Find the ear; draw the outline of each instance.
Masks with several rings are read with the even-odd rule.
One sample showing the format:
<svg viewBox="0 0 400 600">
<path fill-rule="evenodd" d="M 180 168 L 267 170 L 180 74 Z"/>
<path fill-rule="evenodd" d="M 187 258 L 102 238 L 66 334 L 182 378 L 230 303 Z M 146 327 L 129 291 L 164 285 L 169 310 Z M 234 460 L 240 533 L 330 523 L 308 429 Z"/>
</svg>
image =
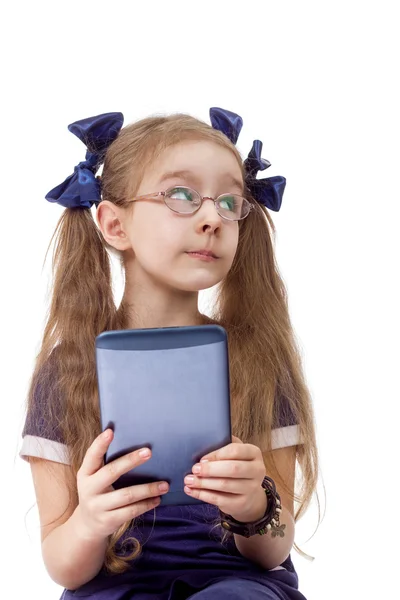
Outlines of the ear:
<svg viewBox="0 0 400 600">
<path fill-rule="evenodd" d="M 98 204 L 96 215 L 96 220 L 99 228 L 106 242 L 117 250 L 122 251 L 130 249 L 131 245 L 129 238 L 125 232 L 124 227 L 124 214 L 121 208 L 108 201 L 104 200 Z"/>
</svg>

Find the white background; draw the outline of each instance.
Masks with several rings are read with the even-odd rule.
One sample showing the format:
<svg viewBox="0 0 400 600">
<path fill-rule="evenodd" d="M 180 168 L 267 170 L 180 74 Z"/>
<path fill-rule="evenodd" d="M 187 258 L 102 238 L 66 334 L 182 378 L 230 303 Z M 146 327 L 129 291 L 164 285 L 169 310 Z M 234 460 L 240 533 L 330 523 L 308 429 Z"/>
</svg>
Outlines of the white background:
<svg viewBox="0 0 400 600">
<path fill-rule="evenodd" d="M 263 140 L 263 157 L 271 161 L 272 165 L 262 176 L 284 175 L 288 180 L 280 213 L 271 213 L 277 228 L 276 257 L 289 293 L 291 319 L 303 353 L 306 375 L 314 399 L 323 480 L 319 487 L 322 511 L 325 509 L 324 483 L 326 488 L 326 515 L 317 533 L 311 538 L 318 520 L 316 503 L 297 525 L 296 541 L 305 552 L 315 557 L 312 563 L 291 551 L 300 580 L 300 589 L 309 600 L 342 598 L 387 598 L 396 595 L 399 521 L 396 489 L 398 469 L 396 443 L 399 413 L 399 24 L 395 17 L 396 2 L 15 2 L 2 9 L 1 295 L 2 335 L 1 406 L 1 484 L 2 554 L 3 585 L 10 581 L 13 598 L 57 599 L 63 590 L 49 579 L 41 560 L 37 512 L 29 466 L 18 457 L 25 399 L 34 357 L 40 344 L 49 286 L 50 254 L 42 271 L 45 251 L 63 207 L 48 203 L 43 196 L 72 173 L 75 165 L 84 160 L 85 146 L 67 129 L 69 122 L 110 111 L 122 111 L 126 124 L 153 113 L 188 112 L 209 122 L 209 107 L 220 106 L 241 114 L 244 124 L 237 146 L 245 158 L 254 139 Z"/>
</svg>

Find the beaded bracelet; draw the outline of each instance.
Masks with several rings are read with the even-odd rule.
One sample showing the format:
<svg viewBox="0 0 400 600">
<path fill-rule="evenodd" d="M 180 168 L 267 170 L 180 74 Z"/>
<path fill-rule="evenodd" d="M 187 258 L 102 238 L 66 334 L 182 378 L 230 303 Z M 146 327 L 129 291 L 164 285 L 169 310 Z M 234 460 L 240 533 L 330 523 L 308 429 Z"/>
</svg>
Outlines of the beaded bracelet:
<svg viewBox="0 0 400 600">
<path fill-rule="evenodd" d="M 262 535 L 266 534 L 271 530 L 272 537 L 280 536 L 284 537 L 285 524 L 280 525 L 280 515 L 282 508 L 280 496 L 276 489 L 274 481 L 270 477 L 265 476 L 261 485 L 264 489 L 267 496 L 267 507 L 264 516 L 256 522 L 249 523 L 245 523 L 238 521 L 231 516 L 220 510 L 221 522 L 221 526 L 228 531 L 241 535 L 245 537 L 249 537 L 256 534 Z"/>
</svg>

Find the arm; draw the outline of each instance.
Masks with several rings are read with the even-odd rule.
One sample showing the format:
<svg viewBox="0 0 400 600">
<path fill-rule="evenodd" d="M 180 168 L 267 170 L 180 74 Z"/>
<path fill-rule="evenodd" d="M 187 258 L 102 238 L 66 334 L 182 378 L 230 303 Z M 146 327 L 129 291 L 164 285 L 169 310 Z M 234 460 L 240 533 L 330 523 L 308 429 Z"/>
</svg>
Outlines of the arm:
<svg viewBox="0 0 400 600">
<path fill-rule="evenodd" d="M 289 555 L 294 542 L 295 530 L 293 499 L 283 490 L 282 479 L 293 493 L 294 489 L 296 456 L 296 446 L 291 446 L 274 450 L 269 453 L 264 453 L 263 456 L 268 475 L 274 479 L 278 493 L 280 494 L 282 506 L 282 512 L 280 516 L 280 525 L 285 524 L 284 537 L 277 536 L 273 538 L 270 532 L 262 536 L 256 535 L 249 538 L 234 534 L 236 546 L 241 554 L 266 569 L 271 569 L 281 564 Z M 273 454 L 276 468 L 274 469 L 271 459 Z M 265 511 L 265 503 L 264 510 L 258 517 L 259 519 Z"/>
<path fill-rule="evenodd" d="M 31 466 L 39 510 L 42 533 L 42 553 L 46 568 L 54 581 L 69 589 L 76 589 L 93 578 L 100 570 L 103 564 L 108 543 L 108 538 L 123 524 L 158 506 L 160 502 L 160 495 L 168 492 L 169 487 L 167 482 L 156 482 L 125 487 L 115 490 L 112 485 L 119 477 L 150 459 L 152 454 L 150 449 L 143 448 L 119 457 L 107 465 L 103 464 L 104 456 L 113 438 L 113 431 L 108 429 L 97 437 L 88 449 L 74 482 L 71 468 L 66 465 L 40 459 L 33 462 Z M 74 490 L 73 498 L 69 498 L 69 487 Z"/>
<path fill-rule="evenodd" d="M 69 501 L 68 482 L 72 477 L 71 467 L 63 464 L 36 458 L 30 458 L 31 469 L 38 506 L 41 529 L 42 555 L 47 570 L 51 578 L 60 585 L 69 589 L 75 589 L 92 579 L 100 570 L 104 561 L 108 538 L 95 542 L 85 538 L 84 533 L 85 529 L 82 525 L 77 495 Z"/>
</svg>

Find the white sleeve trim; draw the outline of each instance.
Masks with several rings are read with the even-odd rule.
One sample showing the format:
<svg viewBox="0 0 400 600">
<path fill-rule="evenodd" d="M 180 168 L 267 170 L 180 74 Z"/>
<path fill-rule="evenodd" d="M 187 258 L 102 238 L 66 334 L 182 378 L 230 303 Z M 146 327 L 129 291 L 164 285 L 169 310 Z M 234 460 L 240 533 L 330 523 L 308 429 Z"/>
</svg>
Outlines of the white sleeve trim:
<svg viewBox="0 0 400 600">
<path fill-rule="evenodd" d="M 27 435 L 23 437 L 23 441 L 19 455 L 25 461 L 29 462 L 27 457 L 30 456 L 41 458 L 64 464 L 70 465 L 70 461 L 68 449 L 66 445 L 59 442 L 36 436 Z"/>
<path fill-rule="evenodd" d="M 276 449 L 290 446 L 294 446 L 303 443 L 300 439 L 299 430 L 299 425 L 293 425 L 280 428 L 273 429 L 271 433 L 271 446 L 272 450 Z"/>
<path fill-rule="evenodd" d="M 69 465 L 70 463 L 68 448 L 65 444 L 37 436 L 27 435 L 24 436 L 22 446 L 19 455 L 22 459 L 28 461 L 27 456 L 33 456 Z M 271 431 L 272 439 L 272 450 L 280 448 L 292 446 L 302 443 L 299 438 L 299 425 L 294 425 L 275 429 Z"/>
</svg>

